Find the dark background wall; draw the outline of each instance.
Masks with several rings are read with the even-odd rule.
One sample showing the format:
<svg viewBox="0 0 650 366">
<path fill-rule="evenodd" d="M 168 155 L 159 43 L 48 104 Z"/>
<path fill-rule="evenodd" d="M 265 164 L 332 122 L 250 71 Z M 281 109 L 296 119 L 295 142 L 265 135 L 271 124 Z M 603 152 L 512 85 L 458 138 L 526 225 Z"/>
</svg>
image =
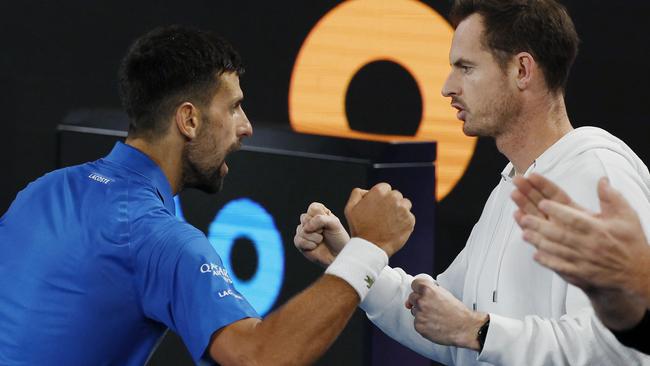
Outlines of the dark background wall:
<svg viewBox="0 0 650 366">
<path fill-rule="evenodd" d="M 0 160 L 2 168 L 0 183 L 0 212 L 4 212 L 17 192 L 30 181 L 55 167 L 55 127 L 69 111 L 82 108 L 120 108 L 115 75 L 119 62 L 133 38 L 156 26 L 174 23 L 188 24 L 216 31 L 228 39 L 240 50 L 248 69 L 241 82 L 246 95 L 245 108 L 251 120 L 288 127 L 287 95 L 294 59 L 309 31 L 320 18 L 340 2 L 332 0 L 306 1 L 262 1 L 242 0 L 234 2 L 197 0 L 175 1 L 92 1 L 68 0 L 59 2 L 39 1 L 3 1 L 0 5 L 0 100 L 3 132 L 0 136 Z M 650 150 L 646 142 L 650 135 L 650 115 L 648 111 L 650 75 L 648 64 L 650 45 L 646 24 L 650 18 L 650 3 L 644 0 L 598 1 L 564 1 L 573 17 L 582 40 L 581 49 L 569 82 L 567 104 L 571 118 L 576 126 L 589 124 L 604 127 L 627 142 L 647 162 Z M 489 140 L 480 140 L 469 170 L 456 188 L 439 206 L 440 225 L 453 226 L 444 241 L 454 245 L 439 246 L 439 268 L 443 268 L 464 241 L 505 161 Z M 449 10 L 449 1 L 427 0 L 427 4 L 445 16 Z"/>
<path fill-rule="evenodd" d="M 241 82 L 247 98 L 244 106 L 251 120 L 288 128 L 287 97 L 291 72 L 295 57 L 309 31 L 321 17 L 340 2 L 332 0 L 306 1 L 212 1 L 200 0 L 170 1 L 95 1 L 65 0 L 56 2 L 44 1 L 2 1 L 0 5 L 0 97 L 2 132 L 0 136 L 0 213 L 4 212 L 17 192 L 30 181 L 55 167 L 55 128 L 69 111 L 87 108 L 120 108 L 115 77 L 119 62 L 133 38 L 156 26 L 175 23 L 187 24 L 216 31 L 231 41 L 243 56 L 248 69 Z M 596 1 L 563 0 L 569 9 L 582 39 L 581 49 L 570 79 L 566 99 L 570 116 L 575 126 L 592 125 L 603 127 L 626 141 L 646 162 L 650 161 L 650 114 L 648 110 L 650 77 L 650 43 L 646 24 L 650 19 L 650 3 L 644 0 Z M 438 227 L 445 227 L 439 233 L 436 251 L 437 272 L 442 271 L 462 246 L 488 195 L 506 161 L 496 150 L 492 141 L 481 139 L 467 172 L 453 191 L 438 206 Z M 426 4 L 444 15 L 449 11 L 448 1 L 427 0 Z M 358 108 L 371 108 L 370 100 Z"/>
</svg>

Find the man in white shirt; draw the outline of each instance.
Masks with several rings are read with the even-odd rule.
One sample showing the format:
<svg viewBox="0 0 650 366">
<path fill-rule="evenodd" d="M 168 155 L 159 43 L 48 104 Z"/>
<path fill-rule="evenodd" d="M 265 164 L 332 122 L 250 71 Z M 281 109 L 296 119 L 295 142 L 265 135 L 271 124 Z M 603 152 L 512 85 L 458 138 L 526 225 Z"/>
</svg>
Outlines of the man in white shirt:
<svg viewBox="0 0 650 366">
<path fill-rule="evenodd" d="M 360 306 L 372 321 L 388 335 L 421 354 L 445 364 L 470 365 L 492 364 L 507 365 L 587 365 L 650 364 L 648 357 L 621 345 L 597 319 L 585 294 L 533 260 L 533 248 L 523 242 L 521 231 L 513 217 L 517 207 L 510 199 L 514 176 L 541 173 L 552 179 L 584 207 L 596 210 L 598 202 L 595 192 L 583 188 L 593 186 L 600 177 L 607 176 L 615 187 L 631 197 L 637 197 L 635 204 L 646 230 L 650 227 L 650 175 L 646 167 L 624 143 L 604 130 L 592 127 L 573 128 L 566 112 L 564 90 L 569 71 L 577 53 L 578 38 L 573 24 L 564 7 L 553 0 L 455 0 L 451 16 L 455 31 L 450 52 L 451 72 L 441 92 L 450 99 L 466 135 L 493 137 L 498 148 L 509 160 L 463 250 L 446 271 L 438 276 L 435 283 L 431 278 L 414 278 L 398 268 L 385 267 Z M 294 242 L 309 259 L 327 265 L 345 245 L 348 238 L 339 221 L 320 204 L 314 203 L 302 217 Z"/>
</svg>

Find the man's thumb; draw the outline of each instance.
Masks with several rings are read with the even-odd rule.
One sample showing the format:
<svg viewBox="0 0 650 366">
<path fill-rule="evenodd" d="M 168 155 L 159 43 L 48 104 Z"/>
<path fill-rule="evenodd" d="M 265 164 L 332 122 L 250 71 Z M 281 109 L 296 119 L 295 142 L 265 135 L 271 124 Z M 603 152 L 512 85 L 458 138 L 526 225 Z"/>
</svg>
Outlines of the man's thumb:
<svg viewBox="0 0 650 366">
<path fill-rule="evenodd" d="M 633 211 L 631 207 L 620 192 L 616 190 L 611 186 L 607 177 L 602 177 L 598 183 L 598 193 L 602 214 L 606 216 L 625 214 Z"/>
</svg>

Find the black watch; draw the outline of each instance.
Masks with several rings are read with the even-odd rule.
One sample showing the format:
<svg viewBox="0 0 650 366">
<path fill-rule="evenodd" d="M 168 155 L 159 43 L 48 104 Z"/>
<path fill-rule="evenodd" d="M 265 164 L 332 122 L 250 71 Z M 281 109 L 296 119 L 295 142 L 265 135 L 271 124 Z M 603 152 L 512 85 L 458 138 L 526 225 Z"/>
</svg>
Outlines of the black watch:
<svg viewBox="0 0 650 366">
<path fill-rule="evenodd" d="M 477 332 L 477 340 L 479 344 L 479 354 L 483 349 L 483 348 L 487 335 L 489 328 L 490 321 L 489 316 L 487 320 L 482 326 L 481 326 Z"/>
</svg>

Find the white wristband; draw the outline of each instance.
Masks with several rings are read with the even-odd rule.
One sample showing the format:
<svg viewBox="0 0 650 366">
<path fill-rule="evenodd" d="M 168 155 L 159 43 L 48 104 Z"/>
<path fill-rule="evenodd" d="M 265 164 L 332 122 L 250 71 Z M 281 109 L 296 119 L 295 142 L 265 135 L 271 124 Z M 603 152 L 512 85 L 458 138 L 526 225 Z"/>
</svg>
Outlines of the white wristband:
<svg viewBox="0 0 650 366">
<path fill-rule="evenodd" d="M 336 276 L 344 280 L 353 287 L 359 296 L 362 302 L 382 270 L 388 263 L 388 257 L 385 251 L 372 243 L 360 238 L 352 238 L 326 270 L 325 273 Z"/>
</svg>

